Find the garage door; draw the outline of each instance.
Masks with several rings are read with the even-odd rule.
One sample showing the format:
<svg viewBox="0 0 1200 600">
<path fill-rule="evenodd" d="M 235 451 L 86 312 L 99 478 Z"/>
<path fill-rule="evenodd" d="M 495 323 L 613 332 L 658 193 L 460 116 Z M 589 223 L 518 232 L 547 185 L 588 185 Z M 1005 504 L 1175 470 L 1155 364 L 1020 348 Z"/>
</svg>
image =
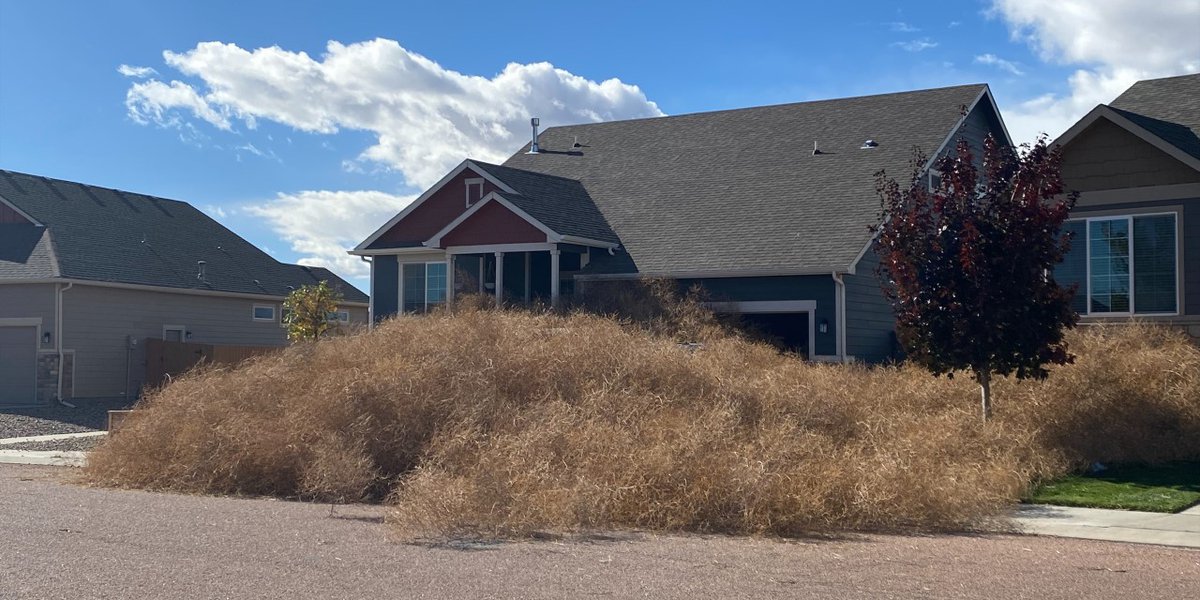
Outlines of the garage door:
<svg viewBox="0 0 1200 600">
<path fill-rule="evenodd" d="M 26 405 L 35 403 L 36 349 L 37 327 L 26 327 L 0 326 L 0 405 Z"/>
</svg>

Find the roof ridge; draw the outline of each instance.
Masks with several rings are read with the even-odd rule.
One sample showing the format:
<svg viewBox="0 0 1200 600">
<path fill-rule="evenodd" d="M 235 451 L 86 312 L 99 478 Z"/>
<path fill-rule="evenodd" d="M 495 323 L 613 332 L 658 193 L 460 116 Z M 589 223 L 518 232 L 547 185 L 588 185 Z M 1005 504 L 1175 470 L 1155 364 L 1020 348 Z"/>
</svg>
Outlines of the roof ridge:
<svg viewBox="0 0 1200 600">
<path fill-rule="evenodd" d="M 541 177 L 546 177 L 579 183 L 583 183 L 580 180 L 563 176 L 546 173 L 504 165 L 500 165 L 477 160 L 471 159 L 472 162 L 487 167 L 496 167 L 502 169 L 507 169 Z"/>
<path fill-rule="evenodd" d="M 123 194 L 147 199 L 171 202 L 192 206 L 189 202 L 182 200 L 111 187 L 86 183 L 32 173 L 11 170 L 9 169 L 0 169 L 1 173 L 11 178 L 13 175 L 39 179 L 48 182 L 55 182 L 76 185 L 86 188 L 104 190 L 119 194 Z M 18 185 L 18 189 L 22 188 Z"/>
<path fill-rule="evenodd" d="M 587 127 L 640 121 L 710 115 L 765 109 L 848 101 L 870 98 L 881 98 L 891 96 L 904 96 L 959 89 L 973 88 L 978 89 L 991 89 L 986 82 L 923 89 L 831 98 L 827 98 L 732 108 L 645 117 L 572 124 L 547 127 L 543 132 L 558 129 L 580 127 Z"/>
</svg>

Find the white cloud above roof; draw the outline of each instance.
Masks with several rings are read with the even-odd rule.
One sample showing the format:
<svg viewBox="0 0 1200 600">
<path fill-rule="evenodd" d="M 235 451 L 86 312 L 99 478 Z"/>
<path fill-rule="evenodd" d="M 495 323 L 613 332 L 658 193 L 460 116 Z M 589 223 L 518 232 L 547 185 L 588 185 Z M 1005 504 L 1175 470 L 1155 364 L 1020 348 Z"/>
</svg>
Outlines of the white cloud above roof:
<svg viewBox="0 0 1200 600">
<path fill-rule="evenodd" d="M 250 130 L 261 120 L 273 121 L 306 132 L 329 135 L 344 129 L 372 132 L 377 142 L 361 151 L 356 160 L 377 163 L 399 171 L 410 185 L 420 188 L 430 185 L 465 157 L 500 161 L 529 138 L 529 117 L 540 117 L 544 126 L 652 116 L 663 114 L 638 87 L 615 79 L 595 82 L 545 63 L 510 64 L 493 77 L 469 75 L 448 69 L 392 40 L 379 39 L 353 44 L 329 42 L 325 54 L 317 58 L 276 47 L 247 50 L 229 43 L 205 42 L 186 52 L 163 52 L 166 64 L 194 79 L 195 83 L 148 81 L 136 83 L 129 90 L 127 104 L 130 116 L 140 123 L 176 126 L 182 117 L 198 118 L 224 130 L 238 119 Z"/>
<path fill-rule="evenodd" d="M 1005 111 L 1005 119 L 1016 141 L 1031 141 L 1039 131 L 1057 136 L 1098 104 L 1110 102 L 1137 80 L 1200 71 L 1200 36 L 1196 33 L 1200 15 L 1200 0 L 1164 0 L 1153 2 L 1138 0 L 994 0 L 991 13 L 1006 22 L 1014 39 L 1029 44 L 1041 59 L 1050 63 L 1080 66 L 1068 78 L 1068 95 L 1047 94 L 1026 101 Z"/>
<path fill-rule="evenodd" d="M 273 199 L 261 204 L 244 207 L 242 212 L 264 219 L 273 230 L 290 244 L 292 250 L 300 256 L 298 263 L 312 266 L 324 266 L 346 278 L 363 278 L 369 273 L 368 265 L 355 256 L 347 255 L 346 250 L 356 245 L 415 199 L 416 195 L 396 195 L 375 191 L 303 191 L 292 194 L 280 193 Z"/>
</svg>

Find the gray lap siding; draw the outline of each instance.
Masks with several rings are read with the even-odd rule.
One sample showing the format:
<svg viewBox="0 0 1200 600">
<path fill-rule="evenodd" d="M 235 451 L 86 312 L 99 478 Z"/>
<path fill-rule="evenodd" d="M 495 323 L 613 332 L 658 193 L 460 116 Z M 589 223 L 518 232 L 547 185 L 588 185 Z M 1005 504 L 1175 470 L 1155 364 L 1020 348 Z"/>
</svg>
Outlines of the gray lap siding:
<svg viewBox="0 0 1200 600">
<path fill-rule="evenodd" d="M 878 276 L 875 271 L 880 261 L 873 250 L 868 250 L 856 267 L 856 275 L 845 275 L 846 293 L 846 350 L 848 355 L 865 362 L 876 363 L 898 358 L 899 350 L 894 336 L 895 318 L 892 309 L 883 294 Z"/>
<path fill-rule="evenodd" d="M 282 346 L 286 344 L 286 332 L 279 322 L 280 301 L 179 294 L 78 285 L 63 293 L 64 347 L 75 351 L 75 397 L 112 397 L 137 393 L 144 375 L 143 338 L 162 338 L 164 325 L 183 325 L 192 335 L 188 342 L 214 344 L 266 346 Z M 276 306 L 276 321 L 253 321 L 252 308 L 256 303 Z M 138 342 L 128 361 L 130 381 L 126 387 L 127 341 L 130 337 Z M 365 321 L 363 310 L 355 307 L 351 320 Z"/>
</svg>

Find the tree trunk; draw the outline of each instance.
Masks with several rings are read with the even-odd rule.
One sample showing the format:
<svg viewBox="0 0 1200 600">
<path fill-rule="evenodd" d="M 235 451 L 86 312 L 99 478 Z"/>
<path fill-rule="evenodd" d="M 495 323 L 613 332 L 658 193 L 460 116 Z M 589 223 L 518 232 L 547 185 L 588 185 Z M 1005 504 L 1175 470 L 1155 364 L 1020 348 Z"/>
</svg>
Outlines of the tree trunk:
<svg viewBox="0 0 1200 600">
<path fill-rule="evenodd" d="M 981 389 L 981 405 L 983 422 L 990 421 L 992 411 L 990 387 L 990 369 L 986 368 L 976 368 L 976 377 Z"/>
</svg>

